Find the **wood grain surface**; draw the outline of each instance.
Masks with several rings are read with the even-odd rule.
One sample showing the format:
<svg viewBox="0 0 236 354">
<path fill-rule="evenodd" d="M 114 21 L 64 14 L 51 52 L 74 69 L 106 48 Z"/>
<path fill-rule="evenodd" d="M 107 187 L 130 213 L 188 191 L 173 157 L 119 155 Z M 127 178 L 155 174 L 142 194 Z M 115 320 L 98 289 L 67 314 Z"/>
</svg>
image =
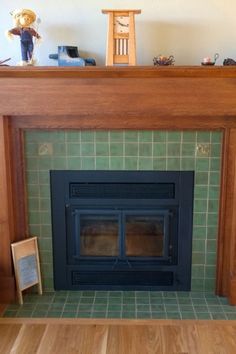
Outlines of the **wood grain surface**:
<svg viewBox="0 0 236 354">
<path fill-rule="evenodd" d="M 63 354 L 77 353 L 82 354 L 172 354 L 235 354 L 236 350 L 236 321 L 210 321 L 178 320 L 133 320 L 59 319 L 0 319 L 0 353 L 39 354 L 48 354 L 52 353 Z"/>
</svg>

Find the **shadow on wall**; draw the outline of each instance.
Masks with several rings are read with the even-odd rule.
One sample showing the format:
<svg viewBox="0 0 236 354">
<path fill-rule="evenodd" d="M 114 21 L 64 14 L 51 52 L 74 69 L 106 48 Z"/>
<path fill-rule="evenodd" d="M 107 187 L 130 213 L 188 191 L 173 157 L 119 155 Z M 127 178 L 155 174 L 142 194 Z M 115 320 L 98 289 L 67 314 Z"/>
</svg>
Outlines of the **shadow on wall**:
<svg viewBox="0 0 236 354">
<path fill-rule="evenodd" d="M 221 52 L 219 45 L 223 39 L 219 38 L 213 37 L 214 28 L 210 28 L 206 26 L 189 23 L 179 23 L 157 22 L 159 23 L 151 22 L 140 22 L 136 27 L 137 49 L 137 61 L 139 65 L 153 65 L 153 56 L 164 55 L 168 56 L 170 55 L 174 55 L 176 65 L 200 65 L 202 58 L 206 56 L 210 56 L 213 57 L 216 52 Z"/>
</svg>

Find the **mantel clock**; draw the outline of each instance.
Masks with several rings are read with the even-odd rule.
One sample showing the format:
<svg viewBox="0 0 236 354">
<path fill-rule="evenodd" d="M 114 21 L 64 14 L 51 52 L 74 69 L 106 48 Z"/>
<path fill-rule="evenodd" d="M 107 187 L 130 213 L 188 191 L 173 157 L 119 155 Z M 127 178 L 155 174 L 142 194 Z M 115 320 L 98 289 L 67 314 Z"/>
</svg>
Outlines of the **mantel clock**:
<svg viewBox="0 0 236 354">
<path fill-rule="evenodd" d="M 142 10 L 116 10 L 104 9 L 101 13 L 108 14 L 109 18 L 108 31 L 107 42 L 106 61 L 106 65 L 123 64 L 136 65 L 136 54 L 135 31 L 135 14 L 140 14 Z"/>
</svg>

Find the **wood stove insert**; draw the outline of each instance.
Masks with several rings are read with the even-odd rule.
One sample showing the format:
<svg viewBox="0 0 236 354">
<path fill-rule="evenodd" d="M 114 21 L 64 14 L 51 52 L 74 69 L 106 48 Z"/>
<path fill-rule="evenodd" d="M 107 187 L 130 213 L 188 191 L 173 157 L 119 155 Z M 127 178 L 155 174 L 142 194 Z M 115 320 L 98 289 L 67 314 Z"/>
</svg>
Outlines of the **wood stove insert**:
<svg viewBox="0 0 236 354">
<path fill-rule="evenodd" d="M 51 171 L 52 222 L 53 230 L 54 284 L 56 290 L 91 289 L 116 289 L 183 290 L 190 290 L 191 286 L 192 221 L 193 209 L 193 187 L 194 171 L 171 171 L 165 172 L 161 171 Z"/>
</svg>

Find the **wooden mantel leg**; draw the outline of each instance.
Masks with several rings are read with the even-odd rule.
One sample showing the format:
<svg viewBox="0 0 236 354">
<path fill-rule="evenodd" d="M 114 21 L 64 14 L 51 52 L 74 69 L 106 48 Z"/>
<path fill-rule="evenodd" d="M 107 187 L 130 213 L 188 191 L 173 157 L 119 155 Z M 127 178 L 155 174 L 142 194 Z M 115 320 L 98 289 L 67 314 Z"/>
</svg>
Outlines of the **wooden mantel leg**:
<svg viewBox="0 0 236 354">
<path fill-rule="evenodd" d="M 222 212 L 221 229 L 222 235 L 218 243 L 218 258 L 222 260 L 222 262 L 217 263 L 221 265 L 218 268 L 220 283 L 218 283 L 218 293 L 228 297 L 229 301 L 232 305 L 236 305 L 236 129 L 227 129 L 225 133 L 224 150 L 224 156 L 222 176 L 223 178 L 222 183 L 222 187 L 224 190 L 225 197 L 221 204 Z"/>
<path fill-rule="evenodd" d="M 15 286 L 12 268 L 11 251 L 10 244 L 13 239 L 13 220 L 12 216 L 13 214 L 11 178 L 9 139 L 9 118 L 7 117 L 0 116 L 0 204 L 1 202 L 0 211 L 0 284 L 0 302 L 9 302 L 15 298 Z"/>
</svg>

